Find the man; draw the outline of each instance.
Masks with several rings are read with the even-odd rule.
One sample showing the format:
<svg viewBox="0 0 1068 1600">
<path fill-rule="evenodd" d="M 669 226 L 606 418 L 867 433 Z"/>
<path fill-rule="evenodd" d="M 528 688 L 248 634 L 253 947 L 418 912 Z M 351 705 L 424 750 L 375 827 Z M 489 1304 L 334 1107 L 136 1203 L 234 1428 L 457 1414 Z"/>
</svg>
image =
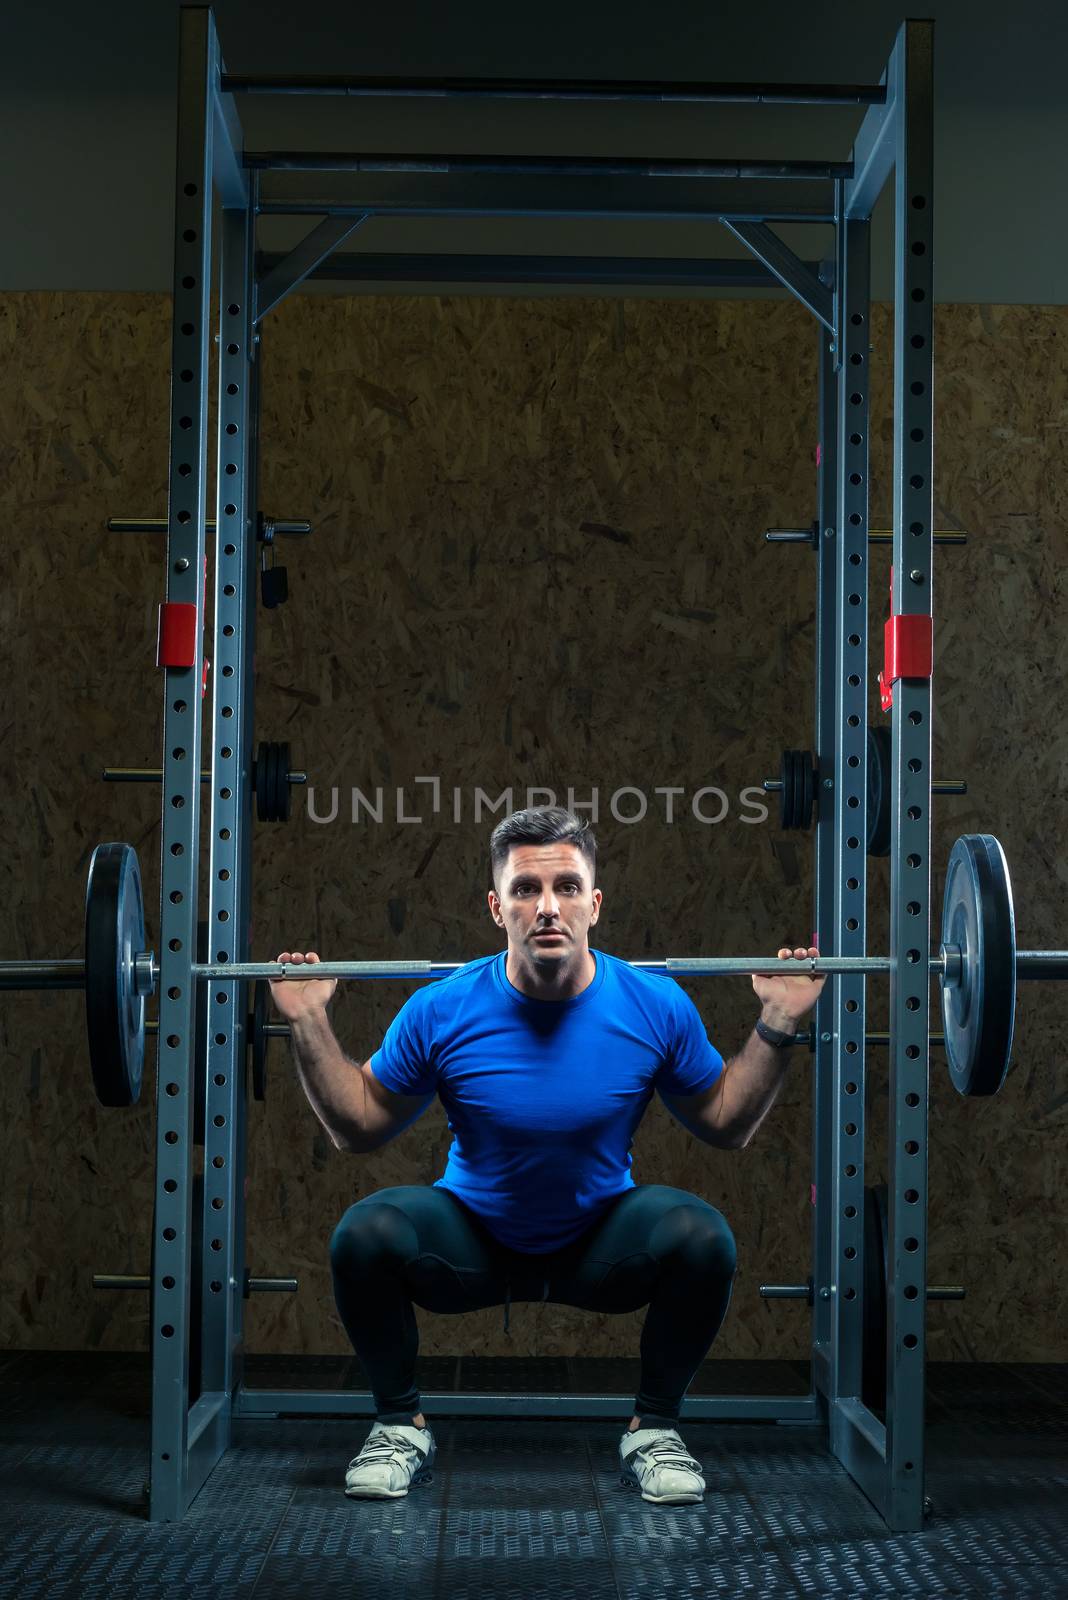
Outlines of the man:
<svg viewBox="0 0 1068 1600">
<path fill-rule="evenodd" d="M 698 1196 L 663 1185 L 634 1185 L 630 1142 L 655 1089 L 678 1120 L 705 1143 L 731 1149 L 747 1145 L 779 1094 L 792 1036 L 822 990 L 824 979 L 802 974 L 751 978 L 763 1011 L 745 1046 L 727 1065 L 709 1042 L 695 1006 L 677 983 L 589 947 L 588 932 L 598 922 L 603 893 L 595 886 L 596 844 L 589 824 L 559 807 L 514 812 L 491 835 L 490 915 L 507 936 L 507 952 L 476 960 L 410 996 L 389 1027 L 381 1048 L 360 1066 L 343 1054 L 325 1014 L 335 980 L 282 981 L 272 985 L 275 1003 L 289 1022 L 298 1072 L 312 1107 L 338 1149 L 362 1154 L 384 1145 L 440 1096 L 454 1136 L 444 1175 L 432 1186 L 398 1186 L 373 1193 L 346 1210 L 330 1241 L 337 1309 L 371 1383 L 378 1419 L 345 1477 L 352 1497 L 395 1498 L 430 1478 L 436 1450 L 414 1383 L 419 1331 L 412 1306 L 447 1314 L 505 1304 L 505 1331 L 511 1300 L 545 1300 L 618 1315 L 649 1305 L 641 1339 L 641 1380 L 631 1423 L 620 1444 L 621 1478 L 654 1504 L 700 1501 L 706 1482 L 675 1428 L 681 1402 L 727 1311 L 736 1264 L 735 1241 L 722 1214 Z M 278 960 L 315 966 L 319 955 L 284 952 Z M 782 947 L 780 959 L 812 957 L 816 950 Z"/>
</svg>

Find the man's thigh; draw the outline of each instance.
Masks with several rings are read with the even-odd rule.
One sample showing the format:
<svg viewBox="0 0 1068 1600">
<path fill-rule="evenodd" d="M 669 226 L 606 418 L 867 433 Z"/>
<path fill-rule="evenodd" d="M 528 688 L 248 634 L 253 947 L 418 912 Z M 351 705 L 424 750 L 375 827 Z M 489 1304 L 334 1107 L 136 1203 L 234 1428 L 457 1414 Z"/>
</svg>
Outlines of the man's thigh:
<svg viewBox="0 0 1068 1600">
<path fill-rule="evenodd" d="M 625 1192 L 581 1239 L 561 1254 L 567 1258 L 550 1280 L 549 1300 L 586 1309 L 619 1314 L 639 1309 L 649 1302 L 666 1252 L 678 1235 L 679 1212 L 699 1212 L 706 1233 L 730 1232 L 721 1213 L 697 1195 L 665 1185 L 639 1185 Z"/>
<path fill-rule="evenodd" d="M 475 1309 L 503 1302 L 505 1292 L 499 1259 L 505 1253 L 475 1216 L 447 1189 L 407 1184 L 377 1191 L 355 1204 L 353 1214 L 377 1207 L 387 1207 L 404 1221 L 398 1225 L 405 1282 L 416 1304 L 427 1310 L 448 1313 Z"/>
</svg>

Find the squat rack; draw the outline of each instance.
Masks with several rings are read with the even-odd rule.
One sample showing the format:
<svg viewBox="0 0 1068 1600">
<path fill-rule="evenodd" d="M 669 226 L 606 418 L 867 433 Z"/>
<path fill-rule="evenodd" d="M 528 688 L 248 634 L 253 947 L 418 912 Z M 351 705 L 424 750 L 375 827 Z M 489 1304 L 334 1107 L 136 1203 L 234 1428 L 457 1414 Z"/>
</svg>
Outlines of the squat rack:
<svg viewBox="0 0 1068 1600">
<path fill-rule="evenodd" d="M 171 628 L 161 652 L 165 690 L 155 1195 L 151 1279 L 152 1404 L 149 1518 L 179 1520 L 230 1443 L 232 1417 L 304 1413 L 374 1415 L 369 1393 L 249 1389 L 244 1385 L 245 1179 L 244 1002 L 240 980 L 212 981 L 199 1023 L 196 1009 L 197 899 L 204 651 L 212 237 L 218 242 L 218 405 L 209 884 L 209 961 L 248 961 L 259 402 L 258 322 L 310 274 L 434 281 L 682 284 L 783 283 L 819 323 L 820 454 L 818 475 L 816 752 L 824 790 L 816 837 L 816 928 L 826 955 L 865 955 L 869 316 L 870 220 L 875 200 L 894 174 L 895 319 L 893 609 L 902 636 L 930 637 L 932 613 L 932 23 L 912 20 L 901 27 L 879 85 L 862 87 L 343 78 L 286 80 L 227 75 L 210 7 L 188 6 L 181 11 L 177 153 L 166 610 Z M 930 907 L 931 670 L 893 682 L 887 1403 L 885 1424 L 860 1401 L 864 1266 L 864 976 L 843 975 L 821 997 L 815 1018 L 812 1385 L 807 1397 L 689 1396 L 686 1418 L 827 1422 L 830 1447 L 894 1531 L 920 1529 L 924 1513 L 924 1406 Z M 849 159 L 840 163 L 368 155 L 246 151 L 235 104 L 246 94 L 646 102 L 852 104 L 867 107 Z M 496 215 L 718 219 L 750 251 L 755 263 L 606 258 L 337 256 L 336 251 L 364 221 L 381 216 Z M 627 1397 L 449 1393 L 426 1393 L 424 1403 L 450 1415 L 612 1417 Z M 345 171 L 357 182 L 357 198 L 340 203 L 272 198 L 262 180 L 276 171 Z M 816 221 L 834 225 L 835 257 L 819 269 L 798 259 L 769 224 Z M 322 219 L 290 253 L 256 259 L 258 215 L 316 215 Z M 195 1149 L 203 1109 L 203 1180 Z"/>
</svg>

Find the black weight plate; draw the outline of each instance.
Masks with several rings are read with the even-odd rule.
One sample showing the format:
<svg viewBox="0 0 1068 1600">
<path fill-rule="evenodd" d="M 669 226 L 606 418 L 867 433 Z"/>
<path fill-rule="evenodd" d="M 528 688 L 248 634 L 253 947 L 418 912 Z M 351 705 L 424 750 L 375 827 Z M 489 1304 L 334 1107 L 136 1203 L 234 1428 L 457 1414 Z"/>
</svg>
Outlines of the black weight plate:
<svg viewBox="0 0 1068 1600">
<path fill-rule="evenodd" d="M 872 1410 L 884 1414 L 886 1403 L 886 1328 L 887 1306 L 888 1208 L 887 1186 L 865 1189 L 864 1229 L 864 1286 L 861 1400 Z"/>
<path fill-rule="evenodd" d="M 272 742 L 270 748 L 272 753 L 269 761 L 269 788 L 271 820 L 275 822 L 280 821 L 279 800 L 279 774 L 281 763 L 281 746 L 276 742 Z"/>
<path fill-rule="evenodd" d="M 268 747 L 268 796 L 269 820 L 276 823 L 279 819 L 278 802 L 279 798 L 278 787 L 278 773 L 280 761 L 280 746 L 272 740 Z"/>
<path fill-rule="evenodd" d="M 256 811 L 258 820 L 262 822 L 269 820 L 268 812 L 267 761 L 268 744 L 264 741 L 260 741 L 257 747 L 255 766 Z"/>
<path fill-rule="evenodd" d="M 943 904 L 942 941 L 944 949 L 961 948 L 959 982 L 951 970 L 942 977 L 942 1012 L 946 1054 L 952 1082 L 962 1096 L 988 1096 L 999 1092 L 1009 1068 L 1013 1038 L 1016 982 L 1016 945 L 1013 899 L 1008 868 L 1000 842 L 990 834 L 962 835 L 953 846 L 948 863 Z"/>
<path fill-rule="evenodd" d="M 278 745 L 272 740 L 267 748 L 267 822 L 278 822 Z"/>
<path fill-rule="evenodd" d="M 290 768 L 290 747 L 288 742 L 282 742 L 279 746 L 277 778 L 278 789 L 277 814 L 278 821 L 287 822 L 290 816 L 291 788 L 287 779 Z"/>
<path fill-rule="evenodd" d="M 793 750 L 786 750 L 784 754 L 783 774 L 784 778 L 782 824 L 784 829 L 792 830 L 796 827 L 795 781 L 796 767 Z"/>
<path fill-rule="evenodd" d="M 891 731 L 886 725 L 868 729 L 867 738 L 867 855 L 874 857 L 889 856 L 891 839 L 892 751 Z"/>
<path fill-rule="evenodd" d="M 260 822 L 273 822 L 272 804 L 273 796 L 273 787 L 270 778 L 275 760 L 273 760 L 273 745 L 269 738 L 263 740 L 256 758 L 256 812 Z"/>
<path fill-rule="evenodd" d="M 782 785 L 780 811 L 780 820 L 783 830 L 793 830 L 801 826 L 799 818 L 801 798 L 800 783 L 800 752 L 793 750 L 785 750 L 783 754 L 780 772 Z"/>
<path fill-rule="evenodd" d="M 791 751 L 783 750 L 780 762 L 780 784 L 779 795 L 780 817 L 780 828 L 785 831 L 793 826 L 790 819 L 792 807 L 792 790 Z"/>
<path fill-rule="evenodd" d="M 256 815 L 260 822 L 267 822 L 267 743 L 262 739 L 256 747 L 256 762 L 254 766 L 256 770 Z"/>
<path fill-rule="evenodd" d="M 102 843 L 94 850 L 88 874 L 85 916 L 85 973 L 87 1030 L 91 1072 L 99 1101 L 107 1107 L 124 1107 L 137 1103 L 141 1092 L 145 1030 L 145 999 L 134 988 L 134 959 L 145 947 L 143 898 L 136 850 L 126 843 Z"/>
<path fill-rule="evenodd" d="M 811 751 L 801 751 L 801 815 L 800 826 L 806 830 L 812 827 L 815 793 L 815 775 L 814 760 Z"/>
<path fill-rule="evenodd" d="M 261 978 L 255 982 L 253 1009 L 249 1023 L 252 1069 L 253 1098 L 261 1103 L 265 1101 L 267 1055 L 269 1039 L 265 1032 L 268 1015 L 269 982 Z"/>
</svg>

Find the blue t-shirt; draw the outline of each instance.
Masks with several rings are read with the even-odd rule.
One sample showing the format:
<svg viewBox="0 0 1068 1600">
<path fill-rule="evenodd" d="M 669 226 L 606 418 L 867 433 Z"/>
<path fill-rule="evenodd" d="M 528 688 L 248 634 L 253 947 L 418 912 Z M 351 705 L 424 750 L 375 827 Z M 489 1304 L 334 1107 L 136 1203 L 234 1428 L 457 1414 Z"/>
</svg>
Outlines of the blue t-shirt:
<svg viewBox="0 0 1068 1600">
<path fill-rule="evenodd" d="M 672 978 L 635 969 L 624 960 L 597 951 L 595 978 L 578 996 L 559 1002 L 534 999 L 518 991 L 506 977 L 506 952 L 471 962 L 446 978 L 414 993 L 396 1015 L 370 1065 L 375 1075 L 390 1091 L 410 1097 L 438 1093 L 453 1137 L 444 1174 L 434 1186 L 448 1189 L 477 1214 L 498 1241 L 528 1254 L 555 1251 L 580 1236 L 615 1197 L 636 1185 L 630 1173 L 632 1137 L 654 1093 L 685 1097 L 708 1089 L 723 1071 L 723 1058 L 709 1041 L 695 1005 Z"/>
</svg>

